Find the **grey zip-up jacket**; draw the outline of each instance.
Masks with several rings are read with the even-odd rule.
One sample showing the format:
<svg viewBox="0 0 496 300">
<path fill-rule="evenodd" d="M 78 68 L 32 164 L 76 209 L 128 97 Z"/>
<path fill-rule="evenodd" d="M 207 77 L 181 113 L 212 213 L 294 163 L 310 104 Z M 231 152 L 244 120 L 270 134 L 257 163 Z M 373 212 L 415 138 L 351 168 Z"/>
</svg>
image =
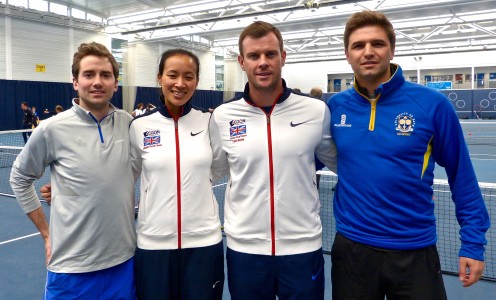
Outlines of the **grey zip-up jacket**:
<svg viewBox="0 0 496 300">
<path fill-rule="evenodd" d="M 130 161 L 130 152 L 128 128 L 132 117 L 127 113 L 112 106 L 108 115 L 99 122 L 87 111 L 81 108 L 74 99 L 72 108 L 42 122 L 34 131 L 30 139 L 15 161 L 11 172 L 10 183 L 18 201 L 24 212 L 28 213 L 36 209 L 41 205 L 32 182 L 42 176 L 46 167 L 50 165 L 52 192 L 49 227 L 52 256 L 47 269 L 53 272 L 76 273 L 89 272 L 105 269 L 123 263 L 134 255 L 136 240 L 134 224 L 134 178 Z"/>
</svg>

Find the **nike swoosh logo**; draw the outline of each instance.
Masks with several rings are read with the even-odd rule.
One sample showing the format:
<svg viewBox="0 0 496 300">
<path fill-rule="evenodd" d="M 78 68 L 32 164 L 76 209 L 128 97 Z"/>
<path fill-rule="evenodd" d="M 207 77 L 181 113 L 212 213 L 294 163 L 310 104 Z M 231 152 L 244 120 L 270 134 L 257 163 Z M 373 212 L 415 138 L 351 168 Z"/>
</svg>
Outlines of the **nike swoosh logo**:
<svg viewBox="0 0 496 300">
<path fill-rule="evenodd" d="M 191 136 L 195 136 L 203 132 L 204 130 L 201 131 L 196 133 L 191 132 Z"/>
<path fill-rule="evenodd" d="M 220 284 L 220 281 L 216 281 L 213 285 L 213 287 L 214 289 L 219 282 Z"/>
<path fill-rule="evenodd" d="M 314 275 L 312 275 L 312 280 L 315 281 L 319 275 L 323 268 L 323 265 L 322 265 L 318 272 Z"/>
<path fill-rule="evenodd" d="M 297 123 L 293 123 L 293 121 L 291 121 L 290 126 L 293 127 L 294 127 L 307 123 L 308 121 Z"/>
</svg>

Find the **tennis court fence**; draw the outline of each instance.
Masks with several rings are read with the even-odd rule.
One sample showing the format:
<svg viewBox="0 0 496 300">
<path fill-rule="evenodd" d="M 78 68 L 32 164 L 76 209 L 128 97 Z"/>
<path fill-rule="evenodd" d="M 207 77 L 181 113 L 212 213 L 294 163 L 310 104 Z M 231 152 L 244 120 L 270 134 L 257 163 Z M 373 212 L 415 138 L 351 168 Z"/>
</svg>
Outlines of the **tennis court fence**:
<svg viewBox="0 0 496 300">
<path fill-rule="evenodd" d="M 434 186 L 435 211 L 437 219 L 438 239 L 437 245 L 439 252 L 443 273 L 458 274 L 458 251 L 460 247 L 459 233 L 460 229 L 456 220 L 454 206 L 448 184 L 446 180 L 435 180 Z M 337 181 L 337 176 L 328 171 L 319 171 L 321 175 L 319 194 L 321 201 L 321 217 L 323 228 L 323 248 L 325 252 L 330 253 L 335 233 L 335 227 L 333 215 L 333 203 L 334 187 Z M 14 136 L 8 142 L 5 136 L 0 135 L 0 195 L 13 197 L 13 193 L 10 187 L 9 181 L 11 166 L 24 145 L 22 138 L 21 131 L 14 131 L 8 134 Z M 488 242 L 486 249 L 486 265 L 483 276 L 484 280 L 496 281 L 496 230 L 493 225 L 486 235 Z M 491 220 L 491 224 L 496 224 L 496 183 L 479 183 Z M 226 183 L 218 183 L 213 189 L 219 203 L 221 220 L 223 220 L 223 208 Z M 48 167 L 43 177 L 35 182 L 37 192 L 42 185 L 50 182 L 50 173 Z M 139 198 L 139 184 L 136 184 L 136 202 Z M 482 142 L 486 145 L 487 139 Z M 494 132 L 488 132 L 488 136 Z M 495 141 L 490 137 L 491 142 Z M 492 151 L 494 146 L 491 145 Z"/>
</svg>

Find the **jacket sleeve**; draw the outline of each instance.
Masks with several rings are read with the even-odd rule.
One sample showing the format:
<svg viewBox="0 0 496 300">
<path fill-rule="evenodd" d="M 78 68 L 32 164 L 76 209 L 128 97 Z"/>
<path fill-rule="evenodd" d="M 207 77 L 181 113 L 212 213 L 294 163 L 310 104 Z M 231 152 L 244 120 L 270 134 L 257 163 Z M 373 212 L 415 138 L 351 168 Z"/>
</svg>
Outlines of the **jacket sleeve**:
<svg viewBox="0 0 496 300">
<path fill-rule="evenodd" d="M 222 147 L 219 129 L 215 119 L 215 110 L 211 116 L 209 124 L 209 130 L 210 142 L 212 150 L 213 157 L 211 169 L 213 178 L 213 182 L 217 181 L 228 174 L 229 166 L 227 158 L 227 154 Z"/>
<path fill-rule="evenodd" d="M 320 144 L 317 147 L 315 153 L 318 159 L 330 170 L 335 173 L 337 173 L 337 152 L 335 144 L 331 136 L 330 127 L 331 122 L 330 117 L 330 113 L 329 109 L 327 105 L 323 105 L 324 109 L 322 121 L 322 135 Z"/>
<path fill-rule="evenodd" d="M 45 129 L 47 129 L 40 124 L 33 132 L 28 141 L 16 159 L 12 167 L 10 178 L 10 184 L 19 204 L 25 213 L 32 212 L 41 206 L 41 203 L 36 192 L 33 182 L 43 176 L 45 169 L 51 162 L 51 158 L 49 157 L 47 140 L 45 136 Z"/>
<path fill-rule="evenodd" d="M 467 257 L 479 260 L 484 260 L 484 246 L 487 242 L 484 236 L 490 225 L 489 215 L 483 199 L 464 138 L 462 129 L 453 107 L 448 99 L 442 99 L 441 103 L 436 108 L 432 117 L 434 123 L 435 133 L 433 141 L 433 156 L 435 160 L 440 166 L 444 167 L 447 174 L 449 184 L 455 206 L 456 216 L 460 226 L 461 248 L 459 252 L 459 256 Z"/>
<path fill-rule="evenodd" d="M 140 151 L 140 147 L 138 143 L 139 139 L 137 137 L 136 129 L 134 125 L 136 123 L 132 122 L 129 129 L 130 143 L 130 150 L 131 162 L 133 174 L 135 181 L 136 181 L 138 177 L 141 173 L 142 167 L 142 159 Z"/>
</svg>

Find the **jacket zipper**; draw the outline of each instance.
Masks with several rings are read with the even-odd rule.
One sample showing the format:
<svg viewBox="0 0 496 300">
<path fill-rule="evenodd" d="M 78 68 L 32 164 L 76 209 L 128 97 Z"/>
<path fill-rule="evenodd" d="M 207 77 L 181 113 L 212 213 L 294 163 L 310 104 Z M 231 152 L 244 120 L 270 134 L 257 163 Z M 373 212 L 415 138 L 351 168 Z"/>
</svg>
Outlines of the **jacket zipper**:
<svg viewBox="0 0 496 300">
<path fill-rule="evenodd" d="M 369 131 L 374 131 L 375 129 L 375 122 L 376 110 L 377 106 L 376 104 L 378 99 L 375 100 L 377 101 L 373 101 L 369 100 L 369 101 L 371 104 L 370 120 L 369 123 Z"/>
<path fill-rule="evenodd" d="M 103 120 L 98 121 L 95 117 L 90 111 L 89 113 L 90 117 L 96 122 L 99 134 L 100 140 L 102 144 L 104 143 L 104 139 L 103 134 L 101 128 L 101 121 L 102 121 L 107 118 L 110 114 L 110 113 L 105 116 L 101 119 Z"/>
<path fill-rule="evenodd" d="M 274 181 L 273 160 L 272 149 L 271 126 L 270 118 L 270 114 L 266 114 L 267 126 L 268 147 L 269 159 L 269 169 L 270 191 L 270 196 L 271 230 L 271 237 L 272 251 L 271 249 L 272 256 L 275 256 L 276 251 L 275 238 L 275 212 Z"/>
<path fill-rule="evenodd" d="M 174 119 L 175 132 L 176 156 L 176 182 L 177 190 L 177 217 L 178 239 L 178 249 L 181 249 L 182 237 L 181 232 L 182 234 L 181 219 L 181 193 L 181 179 L 180 156 L 179 138 L 178 125 L 178 120 Z"/>
</svg>

